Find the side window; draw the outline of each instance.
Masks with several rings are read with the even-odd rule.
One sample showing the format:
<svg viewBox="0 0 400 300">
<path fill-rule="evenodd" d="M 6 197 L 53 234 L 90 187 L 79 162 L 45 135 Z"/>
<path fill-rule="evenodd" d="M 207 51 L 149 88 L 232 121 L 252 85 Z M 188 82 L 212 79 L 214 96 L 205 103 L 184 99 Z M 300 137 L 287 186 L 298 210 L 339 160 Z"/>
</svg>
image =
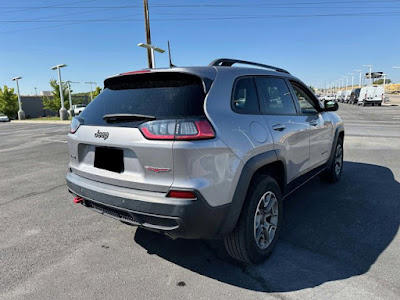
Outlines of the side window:
<svg viewBox="0 0 400 300">
<path fill-rule="evenodd" d="M 238 80 L 234 88 L 232 103 L 232 107 L 234 111 L 238 113 L 249 114 L 259 114 L 259 106 L 257 93 L 255 84 L 253 78 L 247 77 Z"/>
<path fill-rule="evenodd" d="M 260 97 L 265 105 L 268 114 L 297 114 L 296 109 L 289 89 L 284 79 L 280 78 L 268 77 L 257 77 L 256 81 L 260 91 Z"/>
<path fill-rule="evenodd" d="M 306 114 L 317 114 L 318 112 L 313 101 L 310 96 L 308 96 L 306 92 L 299 85 L 291 83 L 294 90 L 301 109 L 301 113 Z"/>
</svg>

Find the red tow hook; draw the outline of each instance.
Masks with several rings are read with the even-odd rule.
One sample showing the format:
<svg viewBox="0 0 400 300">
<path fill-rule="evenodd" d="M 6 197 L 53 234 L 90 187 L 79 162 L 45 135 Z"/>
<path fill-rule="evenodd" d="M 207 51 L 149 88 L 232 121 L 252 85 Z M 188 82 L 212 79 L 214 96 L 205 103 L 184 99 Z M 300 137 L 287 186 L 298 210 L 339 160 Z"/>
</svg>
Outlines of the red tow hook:
<svg viewBox="0 0 400 300">
<path fill-rule="evenodd" d="M 81 197 L 75 197 L 73 201 L 75 204 L 82 203 L 84 199 Z"/>
</svg>

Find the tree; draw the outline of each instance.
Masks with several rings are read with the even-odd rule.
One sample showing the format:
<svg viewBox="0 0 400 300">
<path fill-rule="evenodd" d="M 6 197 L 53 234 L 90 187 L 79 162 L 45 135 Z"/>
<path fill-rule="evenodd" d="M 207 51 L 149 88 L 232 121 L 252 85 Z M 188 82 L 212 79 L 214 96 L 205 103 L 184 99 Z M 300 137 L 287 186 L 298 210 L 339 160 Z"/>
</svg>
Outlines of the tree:
<svg viewBox="0 0 400 300">
<path fill-rule="evenodd" d="M 312 90 L 315 94 L 315 88 L 314 87 L 310 85 L 309 87 L 311 91 Z"/>
<path fill-rule="evenodd" d="M 5 84 L 2 90 L 0 87 L 0 112 L 10 117 L 14 117 L 18 111 L 19 108 L 18 103 L 18 98 L 16 94 L 14 93 L 14 89 L 12 88 L 8 88 Z"/>
<path fill-rule="evenodd" d="M 380 79 L 375 81 L 374 80 L 373 84 L 383 84 L 383 79 Z M 386 79 L 385 82 L 387 84 L 389 84 L 393 81 L 390 79 Z"/>
<path fill-rule="evenodd" d="M 93 99 L 94 99 L 101 93 L 102 89 L 101 88 L 97 86 L 93 92 Z"/>
<path fill-rule="evenodd" d="M 47 97 L 46 96 L 43 100 L 43 105 L 45 109 L 49 109 L 49 110 L 57 112 L 59 111 L 61 107 L 60 94 L 60 88 L 58 83 L 55 79 L 51 79 L 53 80 L 50 80 L 50 86 L 51 86 L 53 90 L 52 89 L 53 98 Z M 64 105 L 67 110 L 69 109 L 68 90 L 67 84 L 63 84 L 62 87 L 64 99 Z"/>
</svg>

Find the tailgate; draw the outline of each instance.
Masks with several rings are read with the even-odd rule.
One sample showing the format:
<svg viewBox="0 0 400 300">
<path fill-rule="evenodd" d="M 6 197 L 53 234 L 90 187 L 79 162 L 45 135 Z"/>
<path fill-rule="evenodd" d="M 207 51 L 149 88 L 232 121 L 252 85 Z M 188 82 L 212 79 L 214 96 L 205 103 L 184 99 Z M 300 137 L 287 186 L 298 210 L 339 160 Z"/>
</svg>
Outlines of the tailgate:
<svg viewBox="0 0 400 300">
<path fill-rule="evenodd" d="M 82 125 L 75 134 L 69 134 L 68 141 L 70 156 L 70 167 L 72 171 L 81 176 L 86 178 L 105 183 L 142 190 L 149 190 L 161 192 L 167 192 L 173 181 L 173 176 L 172 167 L 173 163 L 172 156 L 172 149 L 173 141 L 146 140 L 137 128 L 88 126 Z"/>
</svg>

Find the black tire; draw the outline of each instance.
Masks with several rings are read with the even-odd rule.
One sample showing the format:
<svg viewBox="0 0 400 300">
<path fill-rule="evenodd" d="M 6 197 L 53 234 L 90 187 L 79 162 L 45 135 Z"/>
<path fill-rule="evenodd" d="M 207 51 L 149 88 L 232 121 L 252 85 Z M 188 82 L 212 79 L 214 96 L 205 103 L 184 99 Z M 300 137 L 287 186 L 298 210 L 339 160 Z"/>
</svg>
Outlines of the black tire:
<svg viewBox="0 0 400 300">
<path fill-rule="evenodd" d="M 343 152 L 344 154 L 343 147 L 343 140 L 340 136 L 337 143 L 335 147 L 335 152 L 330 166 L 322 173 L 321 174 L 321 179 L 327 182 L 334 183 L 339 181 L 341 177 L 343 166 Z M 339 162 L 335 159 L 338 157 L 338 151 L 340 151 L 340 168 L 338 169 L 336 168 L 338 163 Z"/>
<path fill-rule="evenodd" d="M 225 247 L 230 256 L 239 261 L 249 264 L 256 264 L 261 262 L 267 258 L 271 253 L 277 242 L 282 225 L 283 219 L 283 211 L 282 196 L 280 188 L 277 182 L 270 175 L 255 179 L 250 186 L 238 221 L 234 229 L 229 235 L 224 238 Z M 266 231 L 269 235 L 275 229 L 271 242 L 263 249 L 257 244 L 255 236 L 256 232 L 255 228 L 256 212 L 262 199 L 263 195 L 271 195 L 271 201 L 276 201 L 277 205 L 273 206 L 279 210 L 276 213 L 277 220 L 273 221 L 272 217 L 266 221 L 269 225 L 275 222 L 276 226 L 270 226 L 268 231 L 261 230 L 263 238 Z"/>
</svg>

